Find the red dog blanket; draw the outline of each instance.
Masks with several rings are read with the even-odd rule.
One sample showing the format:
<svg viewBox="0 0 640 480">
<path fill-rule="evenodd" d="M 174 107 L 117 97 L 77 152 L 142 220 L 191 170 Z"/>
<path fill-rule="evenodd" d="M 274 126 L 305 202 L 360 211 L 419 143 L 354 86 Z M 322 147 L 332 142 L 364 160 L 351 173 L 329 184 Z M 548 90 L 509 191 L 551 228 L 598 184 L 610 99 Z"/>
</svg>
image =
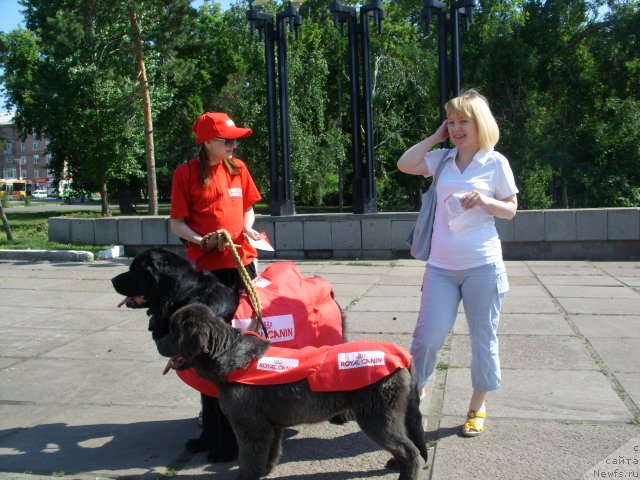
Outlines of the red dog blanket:
<svg viewBox="0 0 640 480">
<path fill-rule="evenodd" d="M 247 368 L 232 372 L 226 379 L 231 382 L 255 385 L 271 385 L 295 382 L 306 378 L 312 391 L 346 391 L 358 389 L 374 383 L 390 375 L 398 369 L 409 366 L 411 362 L 410 354 L 397 345 L 391 343 L 365 340 L 331 346 L 313 347 L 305 347 L 301 349 L 290 349 L 270 346 L 263 356 L 253 361 Z"/>
<path fill-rule="evenodd" d="M 342 318 L 340 308 L 333 298 L 331 282 L 319 277 L 304 278 L 295 264 L 291 262 L 277 262 L 268 266 L 262 274 L 253 280 L 254 285 L 262 306 L 264 323 L 267 329 L 270 341 L 280 347 L 295 349 L 311 346 L 337 345 L 343 343 Z M 176 372 L 184 382 L 201 392 L 211 396 L 218 396 L 214 384 L 199 377 L 193 369 Z M 253 312 L 246 292 L 241 298 L 238 308 L 231 326 L 244 330 L 248 328 Z"/>
</svg>

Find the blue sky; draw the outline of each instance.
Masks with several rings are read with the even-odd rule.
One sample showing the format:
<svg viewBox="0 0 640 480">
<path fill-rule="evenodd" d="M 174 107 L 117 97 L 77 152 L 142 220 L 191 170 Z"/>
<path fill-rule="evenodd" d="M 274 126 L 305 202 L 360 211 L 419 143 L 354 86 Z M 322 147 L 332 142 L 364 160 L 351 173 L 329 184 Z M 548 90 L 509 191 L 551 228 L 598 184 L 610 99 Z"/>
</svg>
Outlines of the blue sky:
<svg viewBox="0 0 640 480">
<path fill-rule="evenodd" d="M 25 8 L 18 4 L 18 0 L 0 0 L 0 31 L 7 32 L 19 27 L 24 27 L 24 24 L 21 11 Z M 224 9 L 228 8 L 232 0 L 216 0 L 216 3 L 220 3 Z M 1 86 L 0 84 L 0 111 L 4 111 L 4 98 Z M 203 0 L 192 0 L 192 5 L 197 8 L 205 1 Z"/>
<path fill-rule="evenodd" d="M 17 0 L 0 0 L 0 31 L 7 32 L 19 26 L 24 26 L 24 24 L 20 25 L 22 18 L 20 11 L 23 7 L 19 5 Z"/>
</svg>

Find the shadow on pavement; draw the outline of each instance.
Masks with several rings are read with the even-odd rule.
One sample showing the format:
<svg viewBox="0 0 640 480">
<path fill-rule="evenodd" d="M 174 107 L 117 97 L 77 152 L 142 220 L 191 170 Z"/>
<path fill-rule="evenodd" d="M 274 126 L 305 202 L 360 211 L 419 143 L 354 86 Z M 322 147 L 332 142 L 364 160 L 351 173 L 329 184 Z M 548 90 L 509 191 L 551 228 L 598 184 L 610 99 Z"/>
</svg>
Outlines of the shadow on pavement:
<svg viewBox="0 0 640 480">
<path fill-rule="evenodd" d="M 427 442 L 436 441 L 449 437 L 454 436 L 464 437 L 461 432 L 462 432 L 462 422 L 459 426 L 453 427 L 442 427 L 436 430 L 429 431 L 425 433 L 425 437 Z"/>
<path fill-rule="evenodd" d="M 0 471 L 20 473 L 27 472 L 47 475 L 56 472 L 62 472 L 66 475 L 95 471 L 113 472 L 130 470 L 147 470 L 167 465 L 182 452 L 184 443 L 191 429 L 196 434 L 192 418 L 178 420 L 152 421 L 123 424 L 102 424 L 71 426 L 64 423 L 52 423 L 23 428 L 14 428 L 0 431 L 0 451 L 9 453 L 0 454 Z"/>
<path fill-rule="evenodd" d="M 207 464 L 205 453 L 194 455 L 184 451 L 183 446 L 188 436 L 198 436 L 192 418 L 179 420 L 152 421 L 124 424 L 115 423 L 73 426 L 63 423 L 49 423 L 26 428 L 14 428 L 0 431 L 0 453 L 0 472 L 29 473 L 43 475 L 62 473 L 66 476 L 91 472 L 110 472 L 128 478 L 157 477 L 164 468 L 179 466 L 181 470 L 195 457 L 194 462 L 205 465 L 203 470 L 210 474 L 223 476 L 238 465 L 235 461 L 221 464 Z M 296 438 L 299 433 L 295 428 L 285 429 L 281 464 L 349 458 L 376 451 L 379 449 L 359 431 L 329 438 L 306 437 Z M 346 471 L 281 476 L 290 480 L 313 478 L 340 479 L 366 478 L 391 471 L 382 468 L 360 472 Z M 178 473 L 177 478 L 183 479 L 192 476 Z M 201 474 L 193 477 L 202 478 Z"/>
</svg>

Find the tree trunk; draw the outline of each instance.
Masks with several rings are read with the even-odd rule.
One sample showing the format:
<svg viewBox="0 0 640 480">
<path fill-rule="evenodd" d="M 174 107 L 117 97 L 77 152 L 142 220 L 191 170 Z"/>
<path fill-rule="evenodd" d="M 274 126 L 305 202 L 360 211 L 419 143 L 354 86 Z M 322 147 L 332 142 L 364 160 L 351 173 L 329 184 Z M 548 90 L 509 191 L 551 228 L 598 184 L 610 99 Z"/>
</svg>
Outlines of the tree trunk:
<svg viewBox="0 0 640 480">
<path fill-rule="evenodd" d="M 145 146 L 147 165 L 147 172 L 149 215 L 158 215 L 158 201 L 156 177 L 155 159 L 153 133 L 153 125 L 151 107 L 151 102 L 145 64 L 143 57 L 139 26 L 136 11 L 132 8 L 129 12 L 130 21 L 133 34 L 133 46 L 136 54 L 138 65 L 138 73 L 142 92 L 144 112 L 145 134 Z"/>
<path fill-rule="evenodd" d="M 0 203 L 0 216 L 1 216 L 5 232 L 6 232 L 8 242 L 9 241 L 13 241 L 13 237 L 11 229 L 7 218 L 4 209 Z"/>
<path fill-rule="evenodd" d="M 101 200 L 101 211 L 103 216 L 105 216 L 109 214 L 108 192 L 106 182 L 102 181 L 100 186 Z"/>
<path fill-rule="evenodd" d="M 138 213 L 132 201 L 134 196 L 132 190 L 131 186 L 121 181 L 117 183 L 119 210 L 121 214 L 131 214 Z"/>
<path fill-rule="evenodd" d="M 413 206 L 413 210 L 415 211 L 419 211 L 421 207 L 421 204 L 422 194 L 420 186 L 415 186 L 417 187 L 412 187 L 411 192 L 411 201 Z"/>
<path fill-rule="evenodd" d="M 562 191 L 561 189 L 562 202 L 563 208 L 567 209 L 569 208 L 568 195 L 568 189 L 566 180 L 562 179 Z"/>
</svg>

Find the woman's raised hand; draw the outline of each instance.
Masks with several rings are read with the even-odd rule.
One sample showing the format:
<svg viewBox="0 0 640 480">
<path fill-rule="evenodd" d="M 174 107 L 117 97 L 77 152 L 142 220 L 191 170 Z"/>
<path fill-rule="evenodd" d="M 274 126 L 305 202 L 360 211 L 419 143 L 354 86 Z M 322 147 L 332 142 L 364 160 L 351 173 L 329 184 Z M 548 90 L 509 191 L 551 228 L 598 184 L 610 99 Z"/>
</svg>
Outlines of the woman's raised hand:
<svg viewBox="0 0 640 480">
<path fill-rule="evenodd" d="M 445 119 L 441 125 L 438 129 L 433 135 L 434 138 L 437 139 L 438 143 L 441 143 L 447 140 L 448 140 L 449 136 L 447 125 L 448 120 Z"/>
</svg>

